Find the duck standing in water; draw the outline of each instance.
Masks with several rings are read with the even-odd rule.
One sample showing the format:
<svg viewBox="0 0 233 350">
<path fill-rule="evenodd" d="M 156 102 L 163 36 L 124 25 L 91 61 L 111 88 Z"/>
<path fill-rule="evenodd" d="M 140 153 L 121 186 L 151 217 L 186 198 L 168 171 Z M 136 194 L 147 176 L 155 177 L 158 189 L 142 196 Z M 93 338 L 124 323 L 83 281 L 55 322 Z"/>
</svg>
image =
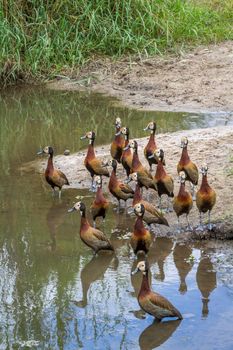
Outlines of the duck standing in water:
<svg viewBox="0 0 233 350">
<path fill-rule="evenodd" d="M 90 225 L 87 218 L 86 217 L 86 207 L 84 203 L 82 202 L 77 202 L 72 208 L 68 210 L 68 212 L 79 211 L 80 211 L 81 215 L 80 233 L 80 237 L 83 242 L 94 251 L 94 255 L 95 255 L 101 250 L 109 250 L 114 251 L 114 249 L 107 237 L 104 234 L 104 233 Z"/>
<path fill-rule="evenodd" d="M 186 175 L 184 171 L 181 171 L 179 174 L 180 187 L 178 195 L 174 197 L 173 206 L 174 211 L 175 211 L 177 216 L 179 229 L 180 229 L 180 216 L 184 214 L 186 214 L 187 224 L 188 222 L 188 228 L 191 229 L 190 222 L 189 224 L 188 216 L 193 206 L 193 202 L 191 194 L 185 189 L 185 187 Z"/>
<path fill-rule="evenodd" d="M 200 214 L 200 227 L 203 231 L 202 218 L 202 214 L 208 212 L 208 229 L 210 230 L 212 229 L 211 218 L 210 220 L 211 211 L 213 208 L 216 202 L 216 193 L 210 186 L 207 179 L 208 167 L 207 165 L 203 165 L 201 169 L 202 177 L 202 181 L 201 186 L 196 195 L 196 204 Z"/>
<path fill-rule="evenodd" d="M 125 146 L 125 141 L 123 135 L 122 135 L 120 130 L 121 128 L 121 120 L 118 116 L 118 118 L 116 118 L 115 124 L 116 132 L 115 137 L 111 144 L 110 151 L 110 153 L 113 159 L 117 160 L 118 163 L 120 163 L 124 146 Z"/>
<path fill-rule="evenodd" d="M 127 127 L 122 127 L 120 130 L 121 134 L 124 136 L 125 140 L 125 142 L 122 154 L 121 161 L 122 165 L 124 168 L 126 172 L 127 177 L 128 179 L 131 171 L 133 157 L 130 147 L 128 147 L 129 143 L 129 128 Z"/>
<path fill-rule="evenodd" d="M 154 179 L 156 183 L 159 197 L 159 207 L 161 210 L 161 196 L 163 195 L 167 195 L 169 200 L 169 196 L 170 197 L 174 197 L 174 183 L 173 178 L 169 175 L 167 173 L 164 168 L 163 162 L 164 160 L 164 150 L 160 149 L 156 151 L 154 155 L 150 156 L 151 157 L 157 157 L 158 161 L 158 163 Z M 169 201 L 168 202 L 167 210 L 169 211 Z"/>
<path fill-rule="evenodd" d="M 50 146 L 46 146 L 43 150 L 37 153 L 38 155 L 43 154 L 48 154 L 49 156 L 47 164 L 47 167 L 45 171 L 45 178 L 47 182 L 51 187 L 52 188 L 54 193 L 55 193 L 56 186 L 59 190 L 59 198 L 61 198 L 61 190 L 64 184 L 65 185 L 69 185 L 69 182 L 65 174 L 61 171 L 55 168 L 54 169 L 53 160 L 54 149 Z"/>
<path fill-rule="evenodd" d="M 89 144 L 86 157 L 85 156 L 84 164 L 91 176 L 92 180 L 92 184 L 91 189 L 94 190 L 94 175 L 100 175 L 104 176 L 109 177 L 109 173 L 107 169 L 106 168 L 102 166 L 102 164 L 101 160 L 96 157 L 95 154 L 94 147 L 95 133 L 94 131 L 90 131 L 85 134 L 85 135 L 80 138 L 83 139 L 87 139 L 89 140 Z"/>
<path fill-rule="evenodd" d="M 140 261 L 137 266 L 137 269 L 131 274 L 134 274 L 138 272 L 142 272 L 143 276 L 141 287 L 138 297 L 138 302 L 141 308 L 147 313 L 153 316 L 159 321 L 166 317 L 175 317 L 181 320 L 183 318 L 181 314 L 166 298 L 159 294 L 152 291 L 150 287 L 148 278 L 149 268 L 147 261 Z"/>
<path fill-rule="evenodd" d="M 152 241 L 152 238 L 150 233 L 145 227 L 143 223 L 143 217 L 145 212 L 145 208 L 143 204 L 139 203 L 134 206 L 134 211 L 137 217 L 135 223 L 133 232 L 131 238 L 130 243 L 132 247 L 135 254 L 135 255 L 142 254 L 147 254 L 151 245 Z"/>
<path fill-rule="evenodd" d="M 108 200 L 104 197 L 102 189 L 102 180 L 101 176 L 95 176 L 94 180 L 96 184 L 97 190 L 95 198 L 91 206 L 91 211 L 94 224 L 94 228 L 96 225 L 96 223 L 95 222 L 97 217 L 102 217 L 104 221 L 106 214 L 106 212 L 109 206 L 109 204 Z"/>
<path fill-rule="evenodd" d="M 150 122 L 144 130 L 144 131 L 148 131 L 149 130 L 151 134 L 148 142 L 144 149 L 144 153 L 145 157 L 149 163 L 150 171 L 152 171 L 152 165 L 154 164 L 158 164 L 158 159 L 156 156 L 152 157 L 149 156 L 156 154 L 155 153 L 155 152 L 157 149 L 157 147 L 155 139 L 156 123 L 154 122 Z M 164 163 L 163 163 L 165 166 L 165 161 L 163 160 Z"/>
<path fill-rule="evenodd" d="M 126 201 L 131 198 L 133 198 L 134 192 L 134 191 L 129 185 L 122 182 L 117 179 L 116 173 L 117 165 L 117 161 L 113 159 L 114 160 L 110 160 L 105 164 L 107 165 L 112 166 L 112 172 L 110 178 L 108 187 L 110 192 L 118 201 L 119 206 L 118 209 L 120 209 L 120 200 L 124 200 L 126 205 Z"/>
<path fill-rule="evenodd" d="M 188 153 L 187 146 L 188 148 L 188 141 L 187 137 L 182 137 L 181 142 L 182 153 L 181 156 L 180 160 L 177 166 L 177 170 L 178 174 L 182 171 L 184 171 L 186 175 L 186 180 L 190 182 L 192 189 L 193 200 L 195 200 L 195 186 L 197 186 L 199 177 L 198 170 L 197 166 L 191 161 L 189 156 Z"/>
</svg>

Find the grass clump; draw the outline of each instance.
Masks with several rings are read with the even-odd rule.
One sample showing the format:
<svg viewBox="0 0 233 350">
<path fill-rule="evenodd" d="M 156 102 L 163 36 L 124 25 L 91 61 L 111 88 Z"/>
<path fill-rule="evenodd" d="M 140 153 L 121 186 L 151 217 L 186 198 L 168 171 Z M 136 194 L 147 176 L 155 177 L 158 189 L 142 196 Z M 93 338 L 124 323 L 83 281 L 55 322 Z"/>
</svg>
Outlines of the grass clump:
<svg viewBox="0 0 233 350">
<path fill-rule="evenodd" d="M 1 81 L 6 83 L 19 78 L 31 76 L 41 78 L 76 68 L 99 55 L 108 56 L 116 58 L 126 55 L 153 55 L 177 50 L 181 48 L 199 44 L 215 42 L 228 39 L 233 39 L 232 25 L 233 21 L 233 2 L 229 1 L 167 0 L 95 0 L 90 1 L 82 0 L 58 0 L 54 1 L 40 0 L 6 0 L 0 4 L 0 73 Z"/>
</svg>

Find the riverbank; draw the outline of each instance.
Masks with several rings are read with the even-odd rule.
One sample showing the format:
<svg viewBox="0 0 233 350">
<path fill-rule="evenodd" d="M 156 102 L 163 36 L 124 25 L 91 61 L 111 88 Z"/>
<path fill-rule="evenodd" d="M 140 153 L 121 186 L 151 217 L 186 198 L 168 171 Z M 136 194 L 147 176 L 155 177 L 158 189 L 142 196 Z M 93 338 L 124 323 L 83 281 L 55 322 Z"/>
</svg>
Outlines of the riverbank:
<svg viewBox="0 0 233 350">
<path fill-rule="evenodd" d="M 158 146 L 164 149 L 167 166 L 167 172 L 172 175 L 175 181 L 175 193 L 178 192 L 179 186 L 177 179 L 176 165 L 180 157 L 181 150 L 177 147 L 182 136 L 187 136 L 189 140 L 189 153 L 192 160 L 196 163 L 199 168 L 203 163 L 207 163 L 209 167 L 209 183 L 216 190 L 217 196 L 217 202 L 212 215 L 213 220 L 220 223 L 213 235 L 217 234 L 218 238 L 233 238 L 233 232 L 232 225 L 229 226 L 228 219 L 232 216 L 233 208 L 232 196 L 233 190 L 233 146 L 232 142 L 233 136 L 233 132 L 232 127 L 224 126 L 220 127 L 182 131 L 156 135 Z M 62 155 L 55 156 L 54 160 L 55 166 L 65 172 L 70 182 L 70 188 L 77 188 L 77 197 L 79 194 L 78 189 L 90 188 L 91 179 L 83 164 L 84 157 L 86 152 L 84 149 L 74 154 L 68 156 Z M 21 167 L 21 171 L 35 171 L 43 174 L 47 161 L 44 157 L 43 159 L 38 159 Z M 175 214 L 171 213 L 166 215 L 171 227 L 161 227 L 160 235 L 173 235 L 176 229 L 177 220 Z M 96 155 L 103 159 L 110 158 L 109 149 L 109 145 L 96 147 Z M 149 138 L 143 138 L 137 139 L 139 147 L 139 158 L 146 167 L 147 165 L 143 155 L 143 149 Z M 190 220 L 193 226 L 198 225 L 198 212 L 195 203 L 190 215 Z M 107 186 L 108 179 L 104 179 L 103 184 L 104 192 L 106 192 L 109 199 L 116 205 L 112 196 L 108 193 Z M 125 175 L 120 164 L 117 173 L 120 179 L 124 179 Z M 154 204 L 158 203 L 157 195 L 151 192 L 150 199 Z M 193 238 L 199 237 L 194 235 L 190 232 L 188 237 Z M 185 217 L 181 221 L 185 223 Z M 63 194 L 65 197 L 65 188 Z"/>
<path fill-rule="evenodd" d="M 67 78 L 53 81 L 47 84 L 48 88 L 66 90 L 90 90 L 96 92 L 100 92 L 118 98 L 120 103 L 132 108 L 144 110 L 181 111 L 188 112 L 215 112 L 220 111 L 229 112 L 233 112 L 233 102 L 232 98 L 233 88 L 233 41 L 228 41 L 220 44 L 199 47 L 190 52 L 178 56 L 158 57 L 151 58 L 134 61 L 127 59 L 115 62 L 107 59 L 98 60 L 81 70 L 76 78 L 72 79 Z"/>
</svg>

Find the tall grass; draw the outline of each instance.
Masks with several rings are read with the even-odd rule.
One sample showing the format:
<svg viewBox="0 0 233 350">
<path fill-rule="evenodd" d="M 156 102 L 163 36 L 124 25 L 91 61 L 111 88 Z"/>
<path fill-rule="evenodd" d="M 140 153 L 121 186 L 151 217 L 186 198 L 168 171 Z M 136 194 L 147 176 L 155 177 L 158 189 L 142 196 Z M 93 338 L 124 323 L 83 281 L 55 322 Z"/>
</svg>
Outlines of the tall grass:
<svg viewBox="0 0 233 350">
<path fill-rule="evenodd" d="M 232 24 L 233 20 L 233 1 L 214 1 L 214 7 L 211 1 L 185 0 L 58 0 L 51 1 L 44 0 L 2 0 L 0 6 L 0 73 L 2 82 L 8 82 L 21 78 L 33 77 L 40 78 L 67 71 L 71 72 L 88 61 L 99 55 L 108 56 L 116 58 L 125 55 L 152 55 L 177 50 L 181 48 L 202 43 L 208 43 L 233 38 Z"/>
</svg>

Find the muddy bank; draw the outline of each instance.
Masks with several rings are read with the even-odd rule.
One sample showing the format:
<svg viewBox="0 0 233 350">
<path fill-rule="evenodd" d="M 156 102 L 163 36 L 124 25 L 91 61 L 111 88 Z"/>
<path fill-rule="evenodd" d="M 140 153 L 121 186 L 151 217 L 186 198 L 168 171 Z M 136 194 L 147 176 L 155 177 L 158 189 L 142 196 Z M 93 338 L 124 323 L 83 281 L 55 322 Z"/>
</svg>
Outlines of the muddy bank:
<svg viewBox="0 0 233 350">
<path fill-rule="evenodd" d="M 232 195 L 233 191 L 233 131 L 232 127 L 223 127 L 182 131 L 157 135 L 157 143 L 159 147 L 164 149 L 167 166 L 167 172 L 173 176 L 175 180 L 175 193 L 177 193 L 179 186 L 177 178 L 176 166 L 181 154 L 181 150 L 178 146 L 182 136 L 187 136 L 189 140 L 189 153 L 192 160 L 200 167 L 203 163 L 207 163 L 209 167 L 209 183 L 216 190 L 217 196 L 217 202 L 212 215 L 214 221 L 219 223 L 216 230 L 210 234 L 206 232 L 207 238 L 216 236 L 221 239 L 221 232 L 225 232 L 224 237 L 230 238 L 233 234 L 232 225 L 226 224 L 231 216 L 233 211 Z M 62 155 L 55 156 L 54 160 L 55 166 L 65 172 L 70 182 L 70 188 L 77 188 L 77 196 L 79 193 L 78 189 L 90 188 L 91 179 L 83 163 L 86 150 L 82 150 L 74 154 L 68 156 Z M 33 162 L 25 164 L 20 171 L 28 171 L 35 170 L 42 174 L 46 166 L 47 161 L 46 158 L 39 158 Z M 176 228 L 176 217 L 174 213 L 170 213 L 166 215 L 170 225 L 169 229 L 162 227 L 160 234 L 173 235 Z M 96 147 L 96 152 L 97 156 L 103 159 L 110 158 L 109 145 Z M 148 166 L 143 154 L 143 148 L 147 142 L 148 138 L 137 139 L 139 146 L 139 157 L 144 165 Z M 193 226 L 198 225 L 198 212 L 195 203 L 191 212 L 190 217 Z M 112 196 L 108 194 L 107 185 L 108 180 L 104 178 L 104 190 L 111 201 L 116 204 Z M 156 193 L 150 192 L 150 199 L 154 204 L 158 204 L 158 199 Z M 117 171 L 119 178 L 124 179 L 125 174 L 120 164 Z M 189 238 L 196 238 L 190 231 Z M 205 239 L 205 234 L 200 236 Z M 185 222 L 185 217 L 181 221 Z"/>
<path fill-rule="evenodd" d="M 233 88 L 233 41 L 198 48 L 189 53 L 182 54 L 178 57 L 158 57 L 133 61 L 123 60 L 115 62 L 108 60 L 102 60 L 96 61 L 77 73 L 75 73 L 71 79 L 61 79 L 48 84 L 49 88 L 70 90 L 89 89 L 93 91 L 99 92 L 119 98 L 122 103 L 130 107 L 147 110 L 182 111 L 192 112 L 223 111 L 229 112 L 233 111 L 233 102 L 232 98 Z"/>
</svg>

